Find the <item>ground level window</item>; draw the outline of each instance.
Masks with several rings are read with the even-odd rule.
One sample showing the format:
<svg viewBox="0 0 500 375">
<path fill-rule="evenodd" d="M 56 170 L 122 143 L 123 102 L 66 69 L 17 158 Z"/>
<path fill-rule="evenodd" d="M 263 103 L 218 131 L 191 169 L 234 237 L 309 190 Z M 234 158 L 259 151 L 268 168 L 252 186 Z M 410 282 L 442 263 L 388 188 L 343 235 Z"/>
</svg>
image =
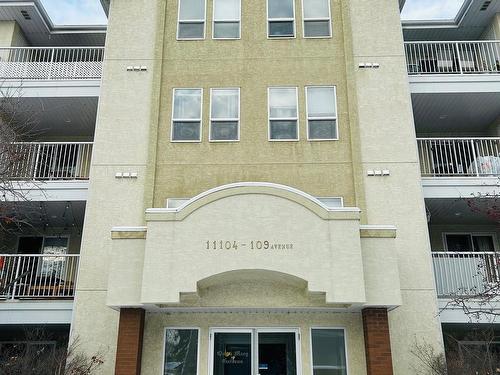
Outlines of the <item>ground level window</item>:
<svg viewBox="0 0 500 375">
<path fill-rule="evenodd" d="M 198 368 L 199 333 L 198 328 L 167 328 L 165 335 L 165 352 L 164 375 L 196 375 Z"/>
<path fill-rule="evenodd" d="M 346 375 L 347 372 L 345 341 L 345 334 L 343 329 L 318 328 L 318 329 L 311 329 L 311 336 L 313 371 L 313 375 Z"/>
</svg>

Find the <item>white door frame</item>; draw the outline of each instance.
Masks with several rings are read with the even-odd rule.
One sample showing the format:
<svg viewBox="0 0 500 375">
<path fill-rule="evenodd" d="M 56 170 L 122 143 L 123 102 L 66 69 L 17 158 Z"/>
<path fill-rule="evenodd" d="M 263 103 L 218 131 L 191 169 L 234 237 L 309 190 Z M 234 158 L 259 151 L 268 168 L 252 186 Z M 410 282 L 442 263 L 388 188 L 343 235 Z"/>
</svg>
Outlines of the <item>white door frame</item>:
<svg viewBox="0 0 500 375">
<path fill-rule="evenodd" d="M 295 335 L 296 375 L 301 375 L 302 364 L 301 357 L 301 351 L 300 338 L 301 340 L 300 328 L 296 327 L 292 328 L 284 327 L 220 327 L 222 328 L 212 327 L 209 330 L 209 353 L 208 364 L 209 368 L 208 375 L 214 375 L 214 353 L 215 333 L 251 333 L 251 375 L 259 375 L 259 370 L 258 333 L 294 333 Z"/>
</svg>

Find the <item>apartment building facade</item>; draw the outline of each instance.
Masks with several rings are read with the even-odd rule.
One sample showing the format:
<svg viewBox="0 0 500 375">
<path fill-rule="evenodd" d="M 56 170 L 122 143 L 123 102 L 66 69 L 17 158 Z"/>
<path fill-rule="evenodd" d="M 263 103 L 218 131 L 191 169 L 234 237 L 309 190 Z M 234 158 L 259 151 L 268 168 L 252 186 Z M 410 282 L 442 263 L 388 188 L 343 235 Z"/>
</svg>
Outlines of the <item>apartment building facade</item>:
<svg viewBox="0 0 500 375">
<path fill-rule="evenodd" d="M 24 326 L 43 325 L 57 338 L 70 330 L 84 352 L 104 354 L 103 374 L 321 374 L 408 374 L 423 366 L 412 353 L 416 342 L 443 349 L 442 328 L 455 332 L 466 328 L 467 317 L 458 310 L 439 311 L 455 291 L 476 281 L 466 272 L 495 255 L 494 225 L 462 206 L 460 215 L 447 215 L 442 208 L 461 204 L 459 198 L 484 186 L 489 192 L 498 173 L 482 164 L 495 165 L 497 139 L 478 136 L 492 135 L 498 110 L 498 42 L 475 42 L 474 38 L 497 39 L 499 4 L 492 3 L 478 26 L 473 15 L 466 45 L 433 42 L 423 49 L 417 40 L 432 40 L 432 26 L 400 25 L 400 6 L 396 1 L 265 0 L 257 2 L 230 0 L 116 0 L 102 3 L 109 15 L 107 28 L 60 30 L 49 23 L 40 2 L 0 2 L 0 17 L 5 37 L 4 77 L 6 84 L 22 88 L 24 102 L 42 107 L 41 138 L 18 147 L 28 158 L 19 169 L 19 188 L 29 190 L 31 218 L 37 225 L 3 235 L 2 276 L 4 299 L 0 304 L 2 341 L 20 343 Z M 476 99 L 476 116 L 464 116 L 457 131 L 457 111 L 474 114 L 470 106 L 447 107 L 446 126 L 431 117 L 428 107 L 445 117 L 445 103 L 468 103 Z M 472 1 L 462 15 L 472 15 L 479 2 Z M 442 162 L 452 149 L 456 164 Z M 460 226 L 449 218 L 467 217 Z M 48 29 L 32 29 L 35 20 Z M 451 44 L 458 56 L 444 51 Z M 474 159 L 464 155 L 482 150 Z M 457 33 L 443 38 L 456 41 Z"/>
</svg>

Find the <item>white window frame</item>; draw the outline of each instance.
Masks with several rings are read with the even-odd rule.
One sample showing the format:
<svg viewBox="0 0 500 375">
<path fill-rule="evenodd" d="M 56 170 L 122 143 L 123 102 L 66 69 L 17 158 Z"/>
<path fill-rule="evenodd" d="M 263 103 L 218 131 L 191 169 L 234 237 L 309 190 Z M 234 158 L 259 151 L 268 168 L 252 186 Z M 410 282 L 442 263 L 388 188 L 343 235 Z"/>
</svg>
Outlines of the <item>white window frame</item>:
<svg viewBox="0 0 500 375">
<path fill-rule="evenodd" d="M 311 85 L 305 87 L 305 94 L 306 116 L 306 124 L 307 140 L 312 142 L 331 141 L 339 141 L 339 121 L 337 93 L 336 85 Z M 335 109 L 336 115 L 335 117 L 309 117 L 308 100 L 308 88 L 334 88 L 335 105 Z M 315 121 L 313 120 L 335 120 L 336 132 L 336 138 L 312 139 L 310 138 L 309 129 L 309 120 Z"/>
<path fill-rule="evenodd" d="M 266 18 L 267 26 L 266 24 L 267 35 L 267 39 L 275 39 L 279 40 L 284 39 L 296 39 L 297 37 L 296 23 L 295 0 L 292 0 L 293 6 L 293 18 L 270 18 L 269 15 L 269 0 L 266 0 Z M 279 22 L 280 21 L 284 22 L 287 21 L 292 21 L 293 23 L 293 36 L 271 36 L 270 33 L 270 22 L 274 22 L 273 21 Z"/>
<path fill-rule="evenodd" d="M 240 40 L 241 38 L 242 26 L 242 20 L 241 22 L 242 14 L 242 1 L 238 0 L 239 2 L 239 19 L 226 19 L 216 20 L 215 17 L 215 4 L 216 0 L 213 1 L 212 23 L 212 39 L 217 40 Z M 239 36 L 238 38 L 230 37 L 226 37 L 222 38 L 218 37 L 215 37 L 215 24 L 216 22 L 225 23 L 234 22 L 238 22 L 239 26 Z"/>
<path fill-rule="evenodd" d="M 298 99 L 298 92 L 299 90 L 297 86 L 272 86 L 268 88 L 267 102 L 268 112 L 268 141 L 273 142 L 296 142 L 300 141 L 300 115 Z M 271 119 L 270 114 L 271 110 L 270 105 L 270 93 L 272 89 L 291 89 L 291 88 L 295 89 L 296 95 L 295 94 L 296 102 L 296 110 L 297 114 L 296 118 L 275 118 Z M 297 134 L 297 139 L 272 139 L 271 134 L 271 121 L 291 121 L 296 120 Z"/>
<path fill-rule="evenodd" d="M 234 327 L 209 327 L 209 359 L 208 363 L 209 367 L 208 375 L 214 375 L 214 353 L 215 333 L 251 333 L 251 374 L 254 374 L 256 369 L 258 370 L 258 333 L 295 333 L 296 357 L 296 363 L 297 375 L 302 375 L 301 337 L 301 332 L 299 327 Z"/>
<path fill-rule="evenodd" d="M 163 337 L 163 348 L 162 359 L 161 374 L 165 374 L 165 368 L 166 362 L 165 364 L 166 356 L 166 334 L 167 330 L 195 330 L 198 332 L 197 349 L 197 366 L 196 375 L 200 374 L 200 361 L 201 355 L 200 357 L 201 347 L 201 328 L 199 327 L 176 327 L 166 326 L 165 328 L 164 326 Z"/>
<path fill-rule="evenodd" d="M 171 113 L 172 111 L 171 118 L 172 116 L 171 125 L 171 132 L 170 139 L 172 143 L 201 143 L 203 138 L 202 134 L 203 130 L 203 112 L 204 92 L 204 88 L 191 88 L 177 87 L 172 89 L 172 100 Z M 196 120 L 199 120 L 200 125 L 199 140 L 173 140 L 174 130 L 174 122 L 179 121 L 183 121 L 183 119 L 174 119 L 175 107 L 174 109 L 175 101 L 175 90 L 201 90 L 200 111 L 200 118 Z M 196 119 L 190 119 L 185 122 L 195 122 Z"/>
<path fill-rule="evenodd" d="M 344 335 L 344 345 L 346 364 L 346 374 L 348 375 L 350 374 L 349 367 L 349 363 L 348 342 L 348 338 L 347 331 L 345 327 L 339 327 L 319 326 L 311 326 L 309 330 L 309 337 L 310 341 L 309 345 L 310 353 L 311 375 L 315 374 L 314 373 L 314 364 L 313 351 L 312 330 L 342 330 Z"/>
<path fill-rule="evenodd" d="M 340 200 L 340 201 L 341 206 L 337 208 L 341 208 L 345 207 L 344 204 L 344 198 L 341 196 L 322 196 L 318 197 L 316 196 L 314 197 L 320 201 L 320 202 L 326 206 L 326 204 L 322 201 L 324 200 L 331 199 Z"/>
<path fill-rule="evenodd" d="M 179 41 L 188 40 L 186 41 L 193 40 L 204 40 L 206 37 L 206 28 L 207 8 L 207 2 L 208 1 L 204 0 L 204 18 L 202 19 L 193 19 L 181 20 L 180 17 L 181 1 L 183 0 L 178 0 L 177 26 L 176 39 Z M 180 26 L 181 23 L 202 23 L 203 21 L 203 37 L 193 38 L 182 38 L 179 36 Z"/>
<path fill-rule="evenodd" d="M 241 91 L 239 87 L 225 87 L 223 88 L 210 88 L 210 110 L 209 133 L 209 142 L 216 142 L 216 143 L 220 142 L 224 143 L 231 142 L 240 142 L 241 118 Z M 213 90 L 238 90 L 238 118 L 212 119 L 212 96 Z M 213 140 L 211 132 L 212 128 L 212 121 L 219 122 L 225 122 L 229 121 L 238 123 L 237 130 L 237 139 L 233 140 Z"/>
<path fill-rule="evenodd" d="M 327 0 L 328 2 L 328 12 L 329 10 L 328 18 L 324 17 L 318 18 L 306 18 L 305 15 L 304 6 L 304 2 L 308 0 L 302 0 L 302 24 L 303 38 L 308 39 L 325 39 L 332 38 L 333 33 L 332 28 L 331 6 L 331 1 Z M 305 25 L 306 21 L 328 21 L 329 25 L 329 35 L 327 36 L 306 36 L 305 33 Z"/>
<path fill-rule="evenodd" d="M 449 235 L 467 235 L 471 237 L 471 242 L 472 246 L 474 246 L 473 241 L 473 236 L 489 236 L 492 238 L 494 247 L 494 251 L 497 252 L 498 250 L 497 240 L 497 236 L 496 233 L 492 232 L 443 232 L 442 235 L 442 239 L 445 251 L 448 252 L 452 252 L 455 250 L 449 250 L 448 247 L 446 236 Z M 474 250 L 470 251 L 473 252 L 477 252 Z"/>
</svg>

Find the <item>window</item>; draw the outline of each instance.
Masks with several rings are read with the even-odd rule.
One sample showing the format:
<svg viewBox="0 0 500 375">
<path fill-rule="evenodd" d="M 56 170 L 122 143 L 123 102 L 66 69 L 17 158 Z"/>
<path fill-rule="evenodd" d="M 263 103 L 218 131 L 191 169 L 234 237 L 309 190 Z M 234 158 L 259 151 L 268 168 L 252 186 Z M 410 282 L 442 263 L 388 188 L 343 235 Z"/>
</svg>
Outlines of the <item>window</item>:
<svg viewBox="0 0 500 375">
<path fill-rule="evenodd" d="M 312 359 L 313 365 L 313 375 L 347 375 L 346 353 L 345 346 L 345 335 L 343 329 L 330 329 L 320 328 L 311 330 Z"/>
<path fill-rule="evenodd" d="M 331 37 L 331 23 L 330 0 L 303 0 L 303 15 L 304 37 L 309 38 L 318 38 Z"/>
<path fill-rule="evenodd" d="M 201 129 L 202 107 L 202 89 L 174 89 L 173 108 L 172 131 L 171 137 L 172 141 L 191 142 L 197 142 L 201 141 Z"/>
<path fill-rule="evenodd" d="M 178 26 L 177 39 L 204 39 L 205 35 L 205 0 L 179 0 Z"/>
<path fill-rule="evenodd" d="M 177 329 L 173 328 L 167 328 L 165 335 L 164 375 L 196 375 L 198 370 L 199 331 L 199 328 L 181 328 Z"/>
<path fill-rule="evenodd" d="M 214 0 L 213 23 L 213 39 L 239 39 L 241 31 L 240 27 L 241 9 L 241 0 Z"/>
<path fill-rule="evenodd" d="M 240 115 L 239 106 L 239 88 L 229 88 L 227 89 L 211 89 L 211 110 L 210 133 L 210 141 L 235 141 L 239 140 L 239 119 Z"/>
<path fill-rule="evenodd" d="M 309 140 L 333 140 L 338 139 L 337 122 L 336 97 L 336 87 L 320 86 L 314 87 L 306 87 L 307 107 L 307 119 L 308 123 L 307 130 Z"/>
<path fill-rule="evenodd" d="M 456 252 L 495 252 L 494 236 L 490 234 L 459 233 L 447 233 L 444 235 L 445 239 L 446 250 Z"/>
<path fill-rule="evenodd" d="M 295 37 L 295 13 L 294 0 L 267 0 L 268 24 L 268 37 L 272 38 L 281 37 Z"/>
<path fill-rule="evenodd" d="M 269 140 L 280 140 L 284 141 L 289 140 L 298 140 L 298 121 L 297 98 L 297 88 L 269 88 L 268 96 L 269 104 Z"/>
</svg>

